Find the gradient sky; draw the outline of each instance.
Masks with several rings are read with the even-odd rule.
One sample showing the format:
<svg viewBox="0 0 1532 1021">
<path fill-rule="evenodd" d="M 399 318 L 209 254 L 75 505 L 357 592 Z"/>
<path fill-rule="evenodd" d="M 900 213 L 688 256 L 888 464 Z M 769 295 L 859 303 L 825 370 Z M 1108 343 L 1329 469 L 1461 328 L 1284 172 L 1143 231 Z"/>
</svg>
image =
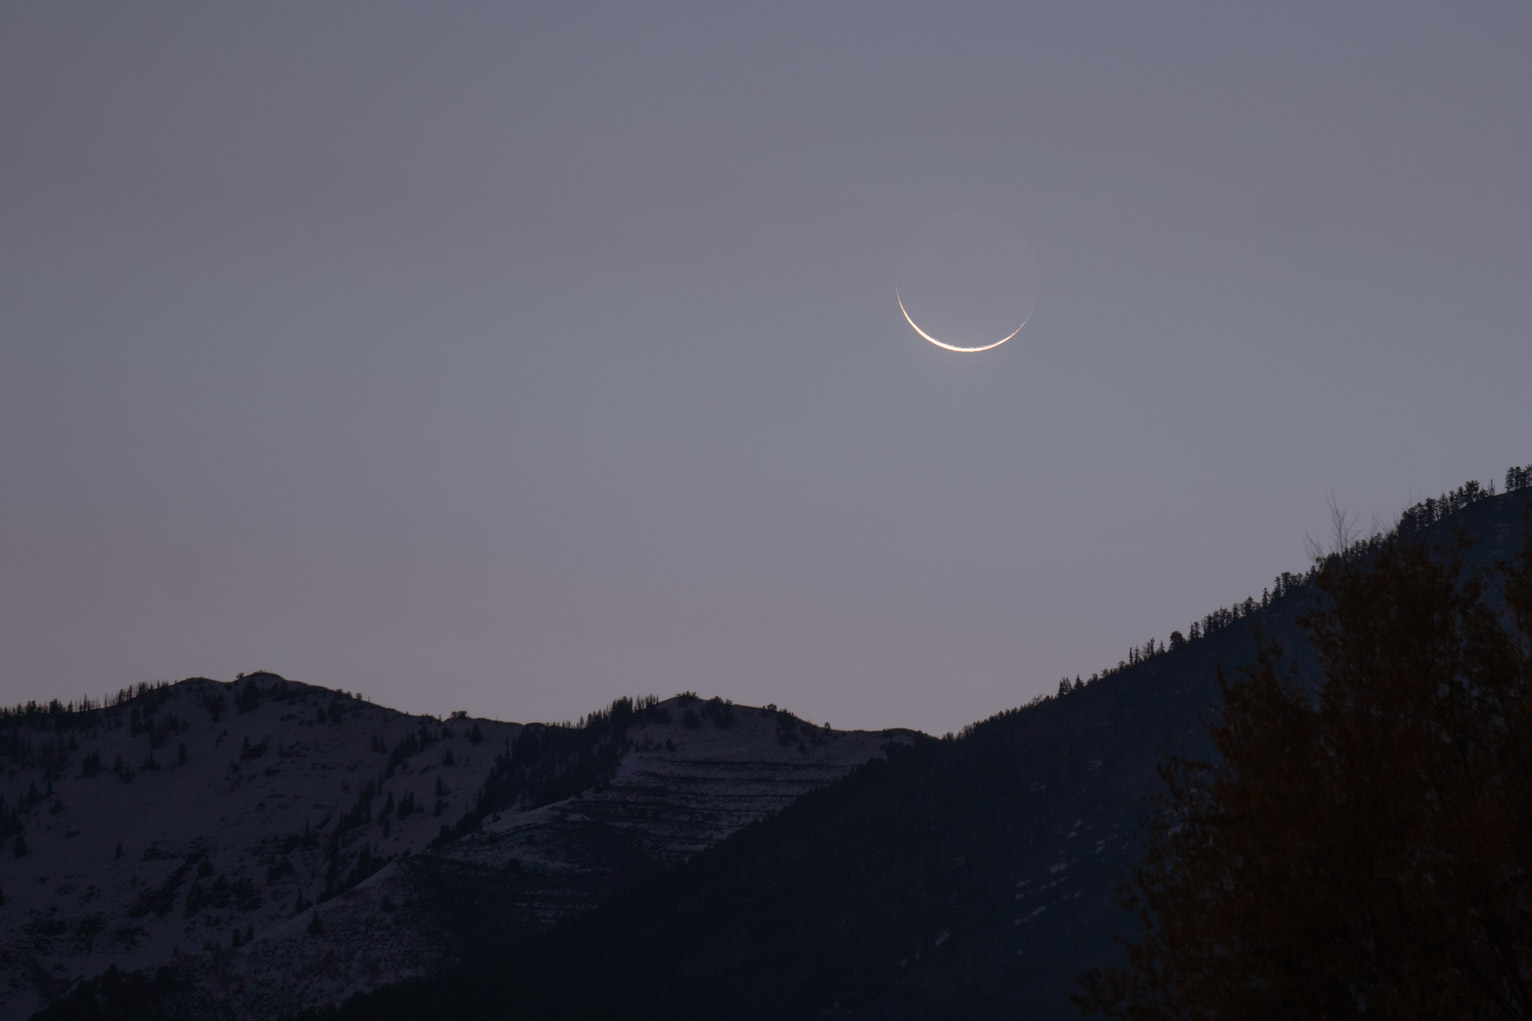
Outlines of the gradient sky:
<svg viewBox="0 0 1532 1021">
<path fill-rule="evenodd" d="M 621 695 L 694 689 L 846 726 L 953 729 L 1096 669 L 1305 563 L 1303 536 L 1327 532 L 1326 493 L 1365 519 L 1532 458 L 1532 196 L 1532 5 L 1508 4 L 769 5 L 33 3 L 0 10 L 0 702 L 100 694 L 131 682 L 268 669 L 412 711 L 565 720 Z M 1041 267 L 1037 310 L 1019 338 L 982 356 L 941 352 L 905 325 L 892 294 L 901 246 L 922 222 L 954 207 L 991 209 L 1024 227 Z"/>
</svg>

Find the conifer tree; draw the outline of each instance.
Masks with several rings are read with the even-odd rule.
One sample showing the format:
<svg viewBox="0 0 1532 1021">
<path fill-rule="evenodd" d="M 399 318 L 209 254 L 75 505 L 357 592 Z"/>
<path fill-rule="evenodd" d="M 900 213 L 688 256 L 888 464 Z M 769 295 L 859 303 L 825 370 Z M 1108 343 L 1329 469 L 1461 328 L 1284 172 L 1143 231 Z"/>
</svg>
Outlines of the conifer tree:
<svg viewBox="0 0 1532 1021">
<path fill-rule="evenodd" d="M 1128 945 L 1129 968 L 1089 972 L 1076 1001 L 1086 1009 L 1133 1020 L 1327 1017 L 1532 1018 L 1532 710 L 1532 542 L 1506 574 L 1507 627 L 1477 579 L 1461 580 L 1461 550 L 1446 557 L 1396 537 L 1369 563 L 1334 556 L 1316 578 L 1322 601 L 1305 622 L 1326 677 L 1317 694 L 1279 667 L 1278 650 L 1268 646 L 1241 682 L 1224 685 L 1224 712 L 1211 732 L 1221 761 L 1213 765 L 1178 761 L 1163 767 L 1168 789 L 1150 832 L 1148 857 L 1124 886 L 1124 901 L 1140 918 L 1142 936 Z"/>
</svg>

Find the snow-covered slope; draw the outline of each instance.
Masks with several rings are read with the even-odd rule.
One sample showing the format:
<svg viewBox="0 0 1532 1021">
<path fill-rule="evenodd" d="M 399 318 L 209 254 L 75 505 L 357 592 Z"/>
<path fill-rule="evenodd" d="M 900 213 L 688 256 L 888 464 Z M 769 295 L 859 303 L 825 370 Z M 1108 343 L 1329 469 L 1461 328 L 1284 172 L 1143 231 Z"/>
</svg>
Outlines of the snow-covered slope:
<svg viewBox="0 0 1532 1021">
<path fill-rule="evenodd" d="M 108 967 L 140 968 L 205 948 L 226 947 L 279 925 L 312 903 L 357 881 L 388 858 L 423 849 L 437 836 L 443 819 L 459 816 L 491 767 L 493 755 L 522 728 L 493 721 L 409 716 L 336 692 L 260 673 L 229 684 L 199 678 L 145 691 L 120 705 L 84 712 L 25 715 L 0 722 L 1 832 L 10 829 L 0 849 L 0 1018 L 23 1017 L 77 979 Z"/>
<path fill-rule="evenodd" d="M 23 1017 L 109 965 L 141 970 L 170 965 L 188 1000 L 254 1018 L 326 1002 L 403 977 L 429 973 L 467 954 L 581 909 L 659 864 L 680 861 L 880 753 L 887 743 L 914 740 L 910 732 L 838 732 L 806 724 L 787 714 L 682 696 L 585 730 L 406 715 L 328 690 L 261 673 L 230 684 L 198 679 L 146 691 L 120 705 L 81 713 L 41 713 L 0 720 L 0 835 L 0 865 L 0 1021 Z"/>
<path fill-rule="evenodd" d="M 659 865 L 679 862 L 883 752 L 887 744 L 915 740 L 913 732 L 840 732 L 807 724 L 785 713 L 680 697 L 640 712 L 620 737 L 621 755 L 608 775 L 572 797 L 541 806 L 522 805 L 487 817 L 480 828 L 444 846 L 402 858 L 343 895 L 316 906 L 235 951 L 204 955 L 180 972 L 205 1004 L 238 1003 L 243 1017 L 267 1017 L 339 999 L 399 978 L 426 974 L 586 907 Z"/>
</svg>

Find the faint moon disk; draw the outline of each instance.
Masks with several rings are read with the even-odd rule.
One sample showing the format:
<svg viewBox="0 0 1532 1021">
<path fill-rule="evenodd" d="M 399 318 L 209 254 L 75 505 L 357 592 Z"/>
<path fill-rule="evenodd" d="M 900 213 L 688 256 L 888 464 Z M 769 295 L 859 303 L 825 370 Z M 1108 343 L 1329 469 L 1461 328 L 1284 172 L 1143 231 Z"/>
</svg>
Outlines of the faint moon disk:
<svg viewBox="0 0 1532 1021">
<path fill-rule="evenodd" d="M 896 272 L 895 295 L 901 313 L 918 335 L 938 347 L 963 354 L 990 350 L 1017 336 L 1030 317 L 1037 299 L 1038 273 L 1036 258 L 1018 226 L 1001 215 L 975 210 L 960 210 L 935 216 L 921 225 L 904 245 Z"/>
</svg>

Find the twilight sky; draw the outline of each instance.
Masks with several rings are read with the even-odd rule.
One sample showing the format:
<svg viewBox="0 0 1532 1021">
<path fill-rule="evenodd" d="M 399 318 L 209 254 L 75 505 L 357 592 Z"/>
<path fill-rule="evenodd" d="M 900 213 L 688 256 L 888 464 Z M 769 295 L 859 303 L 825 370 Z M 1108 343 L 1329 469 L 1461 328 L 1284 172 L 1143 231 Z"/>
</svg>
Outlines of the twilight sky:
<svg viewBox="0 0 1532 1021">
<path fill-rule="evenodd" d="M 1326 492 L 1366 519 L 1531 458 L 1532 5 L 1507 4 L 758 4 L 171 4 L 7 3 L 0 32 L 0 702 L 99 694 L 139 680 L 269 669 L 412 711 L 562 720 L 624 695 L 694 689 L 846 726 L 953 729 L 1096 669 L 1305 563 L 1303 537 L 1327 532 Z M 949 354 L 911 332 L 892 294 L 902 246 L 921 223 L 955 208 L 982 208 L 1022 225 L 1040 266 L 1037 309 L 1019 338 L 984 355 Z"/>
</svg>

